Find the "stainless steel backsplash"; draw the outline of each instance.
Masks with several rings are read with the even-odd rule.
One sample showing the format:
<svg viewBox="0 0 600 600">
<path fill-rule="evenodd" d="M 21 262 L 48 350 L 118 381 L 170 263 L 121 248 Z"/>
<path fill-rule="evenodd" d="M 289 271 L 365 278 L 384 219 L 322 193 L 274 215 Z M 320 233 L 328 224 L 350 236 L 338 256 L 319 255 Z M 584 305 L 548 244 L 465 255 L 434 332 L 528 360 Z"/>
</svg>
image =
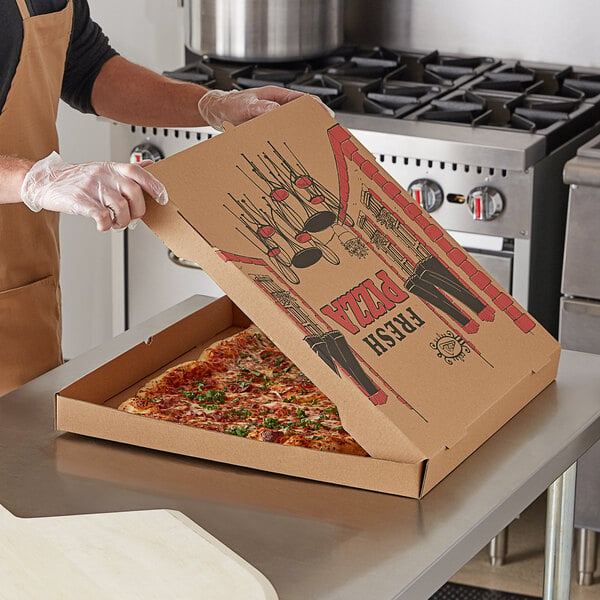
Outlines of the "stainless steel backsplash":
<svg viewBox="0 0 600 600">
<path fill-rule="evenodd" d="M 600 2 L 596 0 L 345 0 L 345 29 L 348 42 L 405 49 L 424 50 L 438 49 L 442 51 L 578 65 L 600 67 L 600 36 L 597 31 L 600 20 Z"/>
</svg>

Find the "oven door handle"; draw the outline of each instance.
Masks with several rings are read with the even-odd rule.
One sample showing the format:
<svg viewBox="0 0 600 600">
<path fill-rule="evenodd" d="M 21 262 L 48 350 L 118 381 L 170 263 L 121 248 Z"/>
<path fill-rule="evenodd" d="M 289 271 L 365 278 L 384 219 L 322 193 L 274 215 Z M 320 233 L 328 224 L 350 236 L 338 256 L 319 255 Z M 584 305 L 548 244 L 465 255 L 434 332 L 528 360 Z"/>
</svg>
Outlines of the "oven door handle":
<svg viewBox="0 0 600 600">
<path fill-rule="evenodd" d="M 177 265 L 187 268 L 191 268 L 201 270 L 203 269 L 196 263 L 187 259 L 181 258 L 176 255 L 169 249 L 167 253 L 170 260 Z"/>
</svg>

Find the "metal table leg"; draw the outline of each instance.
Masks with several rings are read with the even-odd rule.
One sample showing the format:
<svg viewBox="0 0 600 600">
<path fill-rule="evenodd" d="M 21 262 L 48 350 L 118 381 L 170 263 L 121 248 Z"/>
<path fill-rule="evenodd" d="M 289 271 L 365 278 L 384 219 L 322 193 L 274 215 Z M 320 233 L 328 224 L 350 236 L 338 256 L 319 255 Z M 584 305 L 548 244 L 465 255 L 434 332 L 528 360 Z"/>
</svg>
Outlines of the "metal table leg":
<svg viewBox="0 0 600 600">
<path fill-rule="evenodd" d="M 489 548 L 490 560 L 492 566 L 500 566 L 504 565 L 507 556 L 508 536 L 508 527 L 505 528 L 491 540 Z"/>
<path fill-rule="evenodd" d="M 578 560 L 578 581 L 579 585 L 584 586 L 592 585 L 594 573 L 596 567 L 597 555 L 597 545 L 596 538 L 597 536 L 596 531 L 584 528 L 579 529 Z"/>
<path fill-rule="evenodd" d="M 560 476 L 548 489 L 546 527 L 544 586 L 543 600 L 569 600 L 570 596 L 571 570 L 574 530 L 574 514 L 576 471 L 576 462 Z"/>
</svg>

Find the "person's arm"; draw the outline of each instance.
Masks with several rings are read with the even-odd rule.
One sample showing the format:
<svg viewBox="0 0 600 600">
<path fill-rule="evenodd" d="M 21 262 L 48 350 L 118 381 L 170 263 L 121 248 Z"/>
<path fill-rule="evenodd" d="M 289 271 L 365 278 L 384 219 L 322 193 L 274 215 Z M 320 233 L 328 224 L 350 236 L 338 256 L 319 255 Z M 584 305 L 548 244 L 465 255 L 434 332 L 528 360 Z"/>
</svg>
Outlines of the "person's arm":
<svg viewBox="0 0 600 600">
<path fill-rule="evenodd" d="M 302 95 L 298 92 L 270 86 L 256 90 L 231 91 L 209 90 L 199 85 L 172 80 L 130 62 L 118 55 L 98 25 L 90 17 L 87 0 L 75 0 L 72 34 L 67 54 L 61 94 L 62 99 L 79 111 L 97 114 L 132 125 L 193 127 L 209 124 L 219 130 L 227 120 L 237 125 Z M 144 214 L 143 190 L 162 203 L 167 201 L 166 188 L 139 165 L 101 162 L 76 165 L 65 162 L 55 153 L 33 164 L 18 163 L 11 159 L 5 159 L 0 166 L 0 202 L 22 202 L 34 211 L 44 209 L 86 216 L 94 219 L 99 230 L 124 227 Z M 31 167 L 25 176 L 25 166 Z"/>
<path fill-rule="evenodd" d="M 103 66 L 95 80 L 92 90 L 91 102 L 96 114 L 129 124 L 163 127 L 173 126 L 190 127 L 206 125 L 198 110 L 198 101 L 209 90 L 199 85 L 170 79 L 127 60 L 118 55 L 108 60 Z"/>
<path fill-rule="evenodd" d="M 72 106 L 83 112 L 91 112 L 132 125 L 191 127 L 209 125 L 221 130 L 225 121 L 239 124 L 300 96 L 300 92 L 269 86 L 255 90 L 231 91 L 211 90 L 195 84 L 172 80 L 126 60 L 113 50 L 99 27 L 90 18 L 86 0 L 75 2 L 73 30 L 66 61 L 61 97 Z M 63 161 L 58 154 L 54 153 L 36 162 L 0 157 L 0 203 L 23 203 L 33 211 L 44 209 L 94 218 L 98 231 L 124 227 L 142 217 L 145 211 L 144 191 L 161 204 L 168 200 L 164 186 L 142 167 L 147 165 L 106 162 L 73 164 Z"/>
<path fill-rule="evenodd" d="M 64 162 L 56 152 L 36 162 L 18 158 L 0 156 L 0 204 L 22 203 L 36 213 L 43 209 L 94 218 L 98 230 L 103 231 L 113 228 L 123 228 L 142 217 L 145 212 L 144 191 L 163 205 L 168 199 L 164 186 L 142 167 L 147 164 L 124 164 L 109 162 L 98 162 L 75 164 Z"/>
<path fill-rule="evenodd" d="M 30 170 L 34 163 L 28 160 L 4 156 L 0 156 L 0 204 L 8 204 L 21 202 L 21 197 L 20 192 L 23 181 L 28 171 Z"/>
<path fill-rule="evenodd" d="M 127 124 L 160 127 L 189 127 L 209 125 L 222 131 L 223 121 L 228 121 L 236 125 L 304 95 L 300 92 L 273 86 L 237 91 L 210 90 L 197 84 L 182 82 L 165 77 L 116 55 L 111 58 L 104 64 L 95 80 L 92 90 L 91 101 L 94 111 L 98 114 Z"/>
</svg>

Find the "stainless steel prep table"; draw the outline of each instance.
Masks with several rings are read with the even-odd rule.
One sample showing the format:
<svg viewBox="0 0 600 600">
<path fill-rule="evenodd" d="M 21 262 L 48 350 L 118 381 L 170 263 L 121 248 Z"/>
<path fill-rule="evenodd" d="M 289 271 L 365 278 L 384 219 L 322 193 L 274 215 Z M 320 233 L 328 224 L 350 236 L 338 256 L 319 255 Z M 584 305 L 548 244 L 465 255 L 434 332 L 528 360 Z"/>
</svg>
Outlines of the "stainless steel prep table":
<svg viewBox="0 0 600 600">
<path fill-rule="evenodd" d="M 281 600 L 361 600 L 425 600 L 576 461 L 600 436 L 600 356 L 566 351 L 562 355 L 558 379 L 421 501 L 280 476 L 53 431 L 53 393 L 131 346 L 209 302 L 209 298 L 196 296 L 92 351 L 52 371 L 0 399 L 0 503 L 16 515 L 26 517 L 165 508 L 180 510 L 264 573 L 275 586 Z M 550 590 L 545 597 L 563 599 Z"/>
</svg>

